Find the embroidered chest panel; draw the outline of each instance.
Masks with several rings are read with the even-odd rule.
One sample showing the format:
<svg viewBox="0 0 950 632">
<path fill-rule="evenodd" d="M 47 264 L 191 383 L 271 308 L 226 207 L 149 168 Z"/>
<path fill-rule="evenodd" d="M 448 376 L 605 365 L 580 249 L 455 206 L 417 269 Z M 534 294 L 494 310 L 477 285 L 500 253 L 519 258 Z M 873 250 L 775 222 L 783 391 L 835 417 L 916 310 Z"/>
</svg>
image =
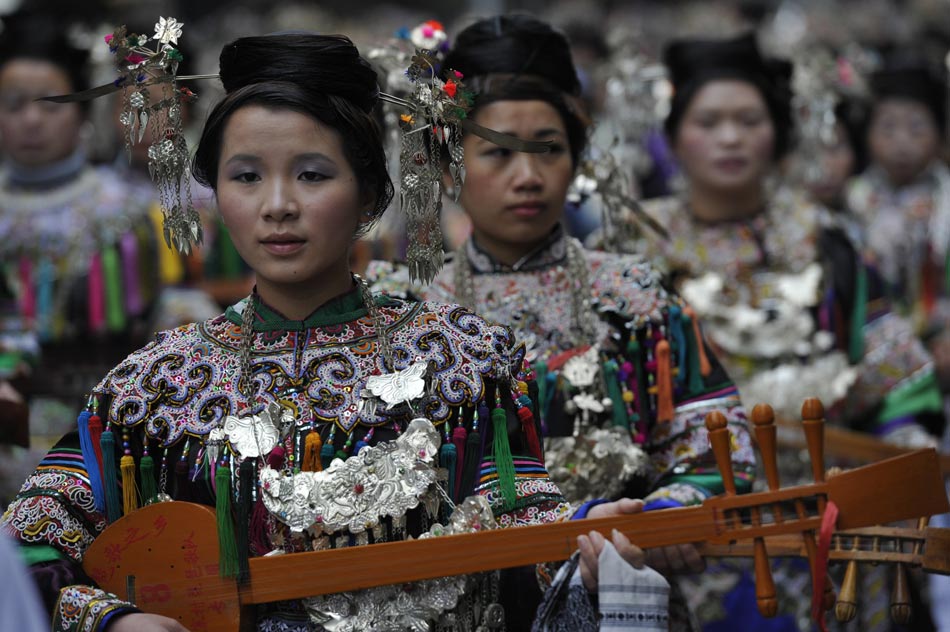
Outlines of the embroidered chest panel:
<svg viewBox="0 0 950 632">
<path fill-rule="evenodd" d="M 554 265 L 544 269 L 528 272 L 511 272 L 475 275 L 474 282 L 477 312 L 491 320 L 511 326 L 518 341 L 527 345 L 529 359 L 555 354 L 573 347 L 572 327 L 573 323 L 570 273 L 566 266 Z M 660 277 L 649 265 L 634 257 L 587 251 L 585 255 L 590 273 L 590 312 L 580 317 L 595 319 L 597 339 L 584 342 L 589 345 L 604 341 L 614 329 L 607 322 L 615 319 L 633 323 L 634 327 L 663 322 L 671 299 L 660 283 Z M 455 301 L 453 261 L 441 273 L 425 295 L 432 300 Z"/>
<path fill-rule="evenodd" d="M 682 199 L 673 197 L 650 201 L 645 205 L 646 211 L 665 227 L 672 237 L 669 241 L 649 240 L 644 241 L 644 249 L 651 260 L 661 259 L 667 269 L 685 272 L 688 276 L 697 276 L 709 272 L 715 272 L 731 280 L 740 279 L 749 274 L 760 272 L 799 272 L 817 259 L 816 243 L 819 226 L 819 209 L 791 190 L 780 189 L 764 212 L 747 221 L 716 224 L 704 224 L 694 219 Z"/>
<path fill-rule="evenodd" d="M 187 436 L 204 436 L 239 408 L 242 402 L 239 389 L 240 371 L 240 327 L 223 316 L 161 334 L 158 340 L 133 354 L 106 377 L 96 390 L 109 401 L 109 419 L 126 427 L 144 424 L 150 436 L 168 446 Z M 372 417 L 358 408 L 365 379 L 385 372 L 371 319 L 366 316 L 350 322 L 299 331 L 256 332 L 251 361 L 255 389 L 260 403 L 279 401 L 293 408 L 299 422 L 335 423 L 347 433 L 357 425 L 378 426 L 407 420 L 411 413 L 403 407 L 387 410 L 380 407 Z M 506 328 L 490 324 L 461 307 L 428 303 L 395 302 L 379 307 L 390 333 L 398 370 L 420 360 L 432 364 L 434 396 L 427 398 L 424 410 L 416 410 L 438 424 L 449 417 L 451 407 L 476 404 L 483 398 L 485 382 L 520 368 L 523 350 L 513 350 L 513 339 Z"/>
</svg>

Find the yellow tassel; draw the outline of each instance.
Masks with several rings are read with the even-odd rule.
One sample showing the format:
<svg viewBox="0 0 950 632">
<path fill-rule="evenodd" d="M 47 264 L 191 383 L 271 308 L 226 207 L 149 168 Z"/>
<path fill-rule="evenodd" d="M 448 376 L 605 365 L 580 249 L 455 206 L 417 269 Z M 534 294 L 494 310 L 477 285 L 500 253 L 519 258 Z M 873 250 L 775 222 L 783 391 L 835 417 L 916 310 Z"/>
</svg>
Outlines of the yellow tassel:
<svg viewBox="0 0 950 632">
<path fill-rule="evenodd" d="M 159 205 L 154 205 L 149 214 L 158 242 L 157 252 L 158 258 L 159 280 L 162 285 L 173 285 L 180 282 L 184 278 L 185 268 L 179 253 L 173 247 L 167 247 L 163 235 L 163 216 Z"/>
<path fill-rule="evenodd" d="M 319 432 L 315 430 L 311 430 L 306 437 L 304 451 L 301 468 L 304 471 L 322 471 L 322 465 L 320 457 L 322 442 Z"/>
<path fill-rule="evenodd" d="M 122 481 L 123 495 L 123 507 L 124 515 L 128 515 L 138 508 L 138 502 L 135 475 L 135 463 L 134 458 L 130 455 L 124 455 L 120 461 L 120 469 Z"/>
</svg>

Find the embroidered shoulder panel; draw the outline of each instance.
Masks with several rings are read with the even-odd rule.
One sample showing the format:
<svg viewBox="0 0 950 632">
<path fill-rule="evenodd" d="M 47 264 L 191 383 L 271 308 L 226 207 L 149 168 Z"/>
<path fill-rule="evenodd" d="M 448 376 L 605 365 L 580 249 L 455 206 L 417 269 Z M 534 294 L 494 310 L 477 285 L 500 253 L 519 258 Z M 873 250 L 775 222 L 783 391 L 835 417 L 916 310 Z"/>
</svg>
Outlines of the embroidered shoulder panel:
<svg viewBox="0 0 950 632">
<path fill-rule="evenodd" d="M 144 423 L 150 436 L 169 446 L 186 435 L 203 436 L 239 408 L 240 327 L 223 316 L 163 333 L 156 341 L 136 352 L 113 370 L 95 390 L 108 401 L 110 421 L 131 427 Z M 280 401 L 294 408 L 298 418 L 334 423 L 347 432 L 358 424 L 376 426 L 402 420 L 407 414 L 406 409 L 378 410 L 373 418 L 365 418 L 359 409 L 363 384 L 368 377 L 385 372 L 371 319 L 366 316 L 350 322 L 301 331 L 256 332 L 251 362 L 255 386 L 265 402 Z M 452 406 L 477 404 L 483 397 L 485 381 L 517 372 L 523 360 L 523 350 L 515 349 L 510 330 L 487 322 L 459 306 L 395 301 L 379 309 L 389 328 L 398 370 L 418 361 L 429 361 L 433 368 L 434 397 L 430 398 L 423 413 L 436 424 L 448 418 Z"/>
</svg>

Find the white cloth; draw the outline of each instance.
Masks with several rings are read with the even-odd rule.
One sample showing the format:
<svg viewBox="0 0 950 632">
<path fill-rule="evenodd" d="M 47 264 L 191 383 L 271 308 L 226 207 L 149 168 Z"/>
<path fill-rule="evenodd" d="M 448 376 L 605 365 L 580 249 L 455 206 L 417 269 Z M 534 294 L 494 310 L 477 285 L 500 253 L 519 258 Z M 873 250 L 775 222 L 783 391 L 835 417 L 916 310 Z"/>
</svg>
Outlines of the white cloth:
<svg viewBox="0 0 950 632">
<path fill-rule="evenodd" d="M 661 574 L 647 566 L 637 570 L 623 559 L 610 541 L 607 541 L 598 559 L 598 604 L 601 632 L 631 630 L 643 632 L 666 632 L 669 627 L 669 583 Z M 576 571 L 575 578 L 580 582 L 580 572 Z"/>
<path fill-rule="evenodd" d="M 4 535 L 0 535 L 0 575 L 3 579 L 3 586 L 0 590 L 0 630 L 23 632 L 48 632 L 50 628 L 50 621 L 43 608 L 36 586 L 21 562 L 14 544 Z"/>
</svg>

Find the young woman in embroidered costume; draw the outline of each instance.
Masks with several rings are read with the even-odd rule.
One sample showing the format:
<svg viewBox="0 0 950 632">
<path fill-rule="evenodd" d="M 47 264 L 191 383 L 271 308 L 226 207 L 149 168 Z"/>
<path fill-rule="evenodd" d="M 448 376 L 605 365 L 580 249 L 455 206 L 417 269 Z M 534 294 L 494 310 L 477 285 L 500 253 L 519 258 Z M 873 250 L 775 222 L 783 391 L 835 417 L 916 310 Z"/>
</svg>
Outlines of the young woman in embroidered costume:
<svg viewBox="0 0 950 632">
<path fill-rule="evenodd" d="M 471 116 L 477 123 L 527 140 L 551 142 L 550 152 L 542 154 L 514 153 L 471 134 L 462 138 L 467 172 L 459 201 L 473 223 L 473 234 L 427 289 L 410 287 L 405 268 L 375 261 L 367 272 L 379 289 L 395 294 L 416 291 L 429 300 L 457 302 L 511 327 L 528 346 L 528 359 L 536 371 L 542 404 L 548 470 L 571 500 L 634 495 L 645 499 L 647 510 L 692 505 L 721 490 L 721 481 L 712 460 L 702 419 L 710 410 L 725 413 L 735 438 L 733 457 L 739 484 L 747 490 L 754 466 L 746 420 L 735 388 L 708 349 L 689 308 L 674 294 L 667 291 L 656 272 L 636 258 L 585 250 L 561 228 L 567 190 L 586 140 L 586 121 L 578 97 L 579 85 L 565 37 L 548 25 L 527 16 L 500 16 L 475 23 L 460 34 L 442 67 L 459 73 L 478 95 Z M 653 565 L 681 570 L 702 568 L 694 551 L 687 547 L 648 552 Z"/>
<path fill-rule="evenodd" d="M 683 194 L 646 203 L 645 209 L 670 232 L 671 240 L 644 239 L 643 252 L 671 272 L 681 292 L 702 318 L 709 337 L 747 402 L 770 402 L 784 417 L 795 419 L 803 398 L 814 395 L 835 407 L 829 415 L 895 442 L 911 445 L 933 445 L 925 424 L 941 421 L 941 404 L 931 359 L 906 321 L 886 310 L 873 270 L 867 269 L 837 218 L 788 187 L 770 188 L 768 180 L 779 160 L 788 152 L 792 132 L 788 63 L 762 58 L 752 34 L 725 41 L 677 41 L 668 47 L 665 60 L 676 90 L 665 128 L 687 184 Z M 710 625 L 738 624 L 741 612 L 726 620 L 718 602 L 706 593 L 692 591 L 697 601 L 706 600 Z M 775 583 L 786 590 L 788 603 L 794 603 L 796 574 Z M 796 455 L 787 455 L 799 469 L 802 465 Z"/>
<path fill-rule="evenodd" d="M 5 159 L 0 174 L 0 255 L 3 328 L 0 337 L 0 416 L 29 413 L 37 453 L 3 457 L 3 482 L 22 479 L 69 426 L 63 421 L 101 375 L 146 340 L 147 323 L 162 285 L 181 281 L 182 263 L 174 252 L 165 258 L 158 249 L 160 226 L 149 221 L 149 209 L 157 200 L 154 190 L 144 191 L 128 185 L 113 169 L 90 165 L 82 138 L 88 125 L 86 108 L 80 104 L 59 105 L 34 101 L 37 97 L 85 89 L 88 53 L 72 45 L 58 24 L 28 13 L 6 16 L 0 46 L 0 148 Z M 169 258 L 176 273 L 166 276 L 156 263 Z M 0 488 L 0 502 L 7 503 L 17 491 Z"/>
<path fill-rule="evenodd" d="M 97 589 L 81 569 L 84 552 L 107 525 L 143 504 L 172 498 L 215 505 L 225 570 L 246 573 L 247 557 L 400 539 L 422 533 L 448 513 L 445 495 L 458 501 L 474 493 L 486 510 L 479 516 L 506 528 L 565 519 L 573 511 L 543 467 L 533 382 L 523 370 L 523 348 L 516 346 L 509 331 L 457 306 L 376 297 L 346 266 L 351 242 L 381 214 L 393 195 L 380 138 L 371 113 L 379 97 L 375 74 L 346 37 L 290 34 L 241 38 L 223 48 L 219 73 L 227 94 L 210 115 L 194 160 L 195 175 L 215 189 L 221 212 L 241 254 L 258 276 L 256 291 L 217 318 L 168 331 L 121 363 L 97 386 L 74 431 L 52 449 L 3 516 L 3 528 L 18 538 L 52 612 L 54 630 L 181 630 L 177 621 L 137 611 L 134 605 Z M 541 595 L 533 567 L 398 588 L 399 600 L 372 591 L 259 607 L 256 630 L 319 630 L 332 618 L 334 630 L 409 628 L 429 620 L 445 630 L 527 629 Z M 642 552 L 616 533 L 612 545 L 596 534 L 585 540 L 579 562 L 578 581 L 596 591 L 599 554 L 615 549 L 612 566 L 642 565 Z M 578 511 L 592 517 L 641 511 L 641 502 L 626 499 Z M 366 457 L 409 460 L 413 471 L 385 472 L 364 463 Z M 316 480 L 308 503 L 296 503 L 291 484 Z M 436 454 L 448 471 L 449 483 L 434 487 Z M 440 435 L 456 436 L 464 428 L 466 440 L 440 444 Z M 665 620 L 665 602 L 650 615 Z"/>
<path fill-rule="evenodd" d="M 946 135 L 947 87 L 944 70 L 930 67 L 924 58 L 910 51 L 895 51 L 870 78 L 873 101 L 866 131 L 866 140 L 871 164 L 868 169 L 850 183 L 847 197 L 848 207 L 865 226 L 865 249 L 882 274 L 888 295 L 903 314 L 910 318 L 916 330 L 935 357 L 942 390 L 950 390 L 950 305 L 948 299 L 950 279 L 950 171 L 941 157 Z"/>
</svg>

